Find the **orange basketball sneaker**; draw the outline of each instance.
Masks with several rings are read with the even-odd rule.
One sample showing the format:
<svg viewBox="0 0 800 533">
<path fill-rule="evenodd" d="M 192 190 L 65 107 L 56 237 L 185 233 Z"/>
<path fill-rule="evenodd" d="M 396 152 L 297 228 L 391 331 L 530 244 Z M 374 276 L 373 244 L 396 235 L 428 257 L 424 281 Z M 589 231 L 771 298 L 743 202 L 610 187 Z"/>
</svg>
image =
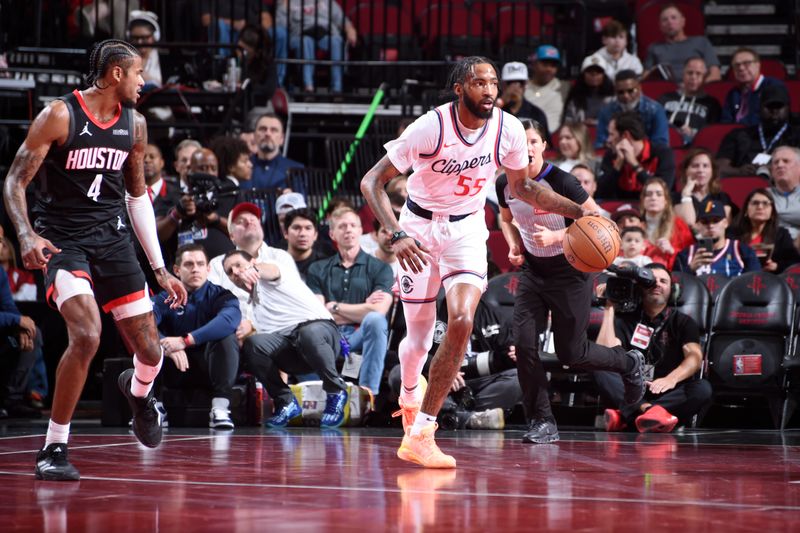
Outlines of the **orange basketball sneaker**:
<svg viewBox="0 0 800 533">
<path fill-rule="evenodd" d="M 439 424 L 433 423 L 421 431 L 419 435 L 412 436 L 409 430 L 404 436 L 400 447 L 398 450 L 397 455 L 400 459 L 418 464 L 427 468 L 456 468 L 456 461 L 454 457 L 444 454 L 435 443 L 434 434 Z"/>
<path fill-rule="evenodd" d="M 392 418 L 402 416 L 402 422 L 404 433 L 407 433 L 415 421 L 416 416 L 420 409 L 421 404 L 421 400 L 424 396 L 427 388 L 427 380 L 422 376 L 420 375 L 415 396 L 420 400 L 415 403 L 407 403 L 402 400 L 402 393 L 398 401 L 401 409 L 392 413 Z"/>
</svg>

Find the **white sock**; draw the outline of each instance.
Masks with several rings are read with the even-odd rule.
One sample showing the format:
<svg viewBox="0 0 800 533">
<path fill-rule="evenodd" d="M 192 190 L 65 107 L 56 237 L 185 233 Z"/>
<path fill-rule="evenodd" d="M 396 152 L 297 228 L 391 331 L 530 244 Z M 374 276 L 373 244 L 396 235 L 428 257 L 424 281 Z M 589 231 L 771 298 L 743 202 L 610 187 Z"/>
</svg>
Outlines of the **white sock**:
<svg viewBox="0 0 800 533">
<path fill-rule="evenodd" d="M 432 344 L 435 322 L 435 313 L 430 320 L 407 320 L 407 334 L 398 347 L 398 353 L 401 369 L 401 381 L 404 386 L 401 395 L 404 401 L 416 401 L 415 392 L 409 392 L 405 390 L 406 387 L 413 390 L 418 384 Z M 435 304 L 422 304 L 426 305 L 434 305 L 435 310 Z"/>
<path fill-rule="evenodd" d="M 45 448 L 52 443 L 62 443 L 66 444 L 68 441 L 70 427 L 70 423 L 64 424 L 59 424 L 50 419 L 46 435 Z"/>
<path fill-rule="evenodd" d="M 229 399 L 220 397 L 216 397 L 211 400 L 212 409 L 216 409 L 229 410 Z"/>
<path fill-rule="evenodd" d="M 422 430 L 436 423 L 437 417 L 424 413 L 421 410 L 417 415 L 414 422 L 410 432 L 410 436 L 415 436 L 420 434 Z"/>
<path fill-rule="evenodd" d="M 155 366 L 151 366 L 141 362 L 135 353 L 133 357 L 134 369 L 134 377 L 131 381 L 131 391 L 134 397 L 143 398 L 147 396 L 152 389 L 153 383 L 161 368 L 163 361 L 163 349 L 162 347 L 159 363 Z"/>
</svg>

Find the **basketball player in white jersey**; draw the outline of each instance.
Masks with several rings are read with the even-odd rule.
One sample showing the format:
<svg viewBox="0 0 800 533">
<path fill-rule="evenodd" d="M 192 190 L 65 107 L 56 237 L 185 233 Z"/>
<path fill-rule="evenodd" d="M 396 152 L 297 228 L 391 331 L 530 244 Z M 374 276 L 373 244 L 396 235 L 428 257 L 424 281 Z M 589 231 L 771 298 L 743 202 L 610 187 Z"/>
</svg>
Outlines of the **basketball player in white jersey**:
<svg viewBox="0 0 800 533">
<path fill-rule="evenodd" d="M 399 458 L 430 468 L 454 468 L 457 461 L 437 448 L 434 439 L 436 417 L 463 360 L 477 303 L 486 287 L 488 231 L 484 219 L 484 207 L 487 191 L 493 186 L 497 169 L 504 167 L 515 196 L 539 208 L 574 219 L 586 214 L 580 206 L 527 178 L 528 153 L 525 133 L 520 121 L 494 106 L 498 91 L 497 69 L 489 59 L 474 56 L 462 59 L 453 67 L 448 84 L 458 98 L 429 112 L 407 128 L 399 138 L 386 144 L 387 153 L 362 179 L 361 190 L 380 223 L 393 233 L 392 242 L 402 270 L 398 274 L 408 333 L 399 346 L 403 387 L 399 401 L 403 419 L 404 437 L 398 452 Z M 436 313 L 436 297 L 441 284 L 446 290 L 448 310 L 447 332 L 431 363 L 426 392 L 420 375 L 432 342 Z M 398 220 L 393 214 L 384 186 L 391 178 L 410 168 L 414 171 L 408 182 L 408 200 Z"/>
</svg>

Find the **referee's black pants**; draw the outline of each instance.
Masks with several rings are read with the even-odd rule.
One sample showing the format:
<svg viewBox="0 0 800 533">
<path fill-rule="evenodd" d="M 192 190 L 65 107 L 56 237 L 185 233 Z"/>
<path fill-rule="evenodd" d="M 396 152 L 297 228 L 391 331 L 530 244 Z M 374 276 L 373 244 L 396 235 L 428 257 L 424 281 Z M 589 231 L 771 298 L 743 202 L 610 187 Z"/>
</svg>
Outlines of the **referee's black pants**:
<svg viewBox="0 0 800 533">
<path fill-rule="evenodd" d="M 588 275 L 575 270 L 562 255 L 551 257 L 535 257 L 526 253 L 526 259 L 520 274 L 514 310 L 514 333 L 519 381 L 523 392 L 523 404 L 528 421 L 543 419 L 554 420 L 549 400 L 547 376 L 539 355 L 539 336 L 546 330 L 548 310 L 552 313 L 552 329 L 557 357 L 565 365 L 576 371 L 588 371 L 605 370 L 621 373 L 627 369 L 627 358 L 622 347 L 607 348 L 588 341 L 586 332 L 590 313 L 592 285 Z"/>
</svg>

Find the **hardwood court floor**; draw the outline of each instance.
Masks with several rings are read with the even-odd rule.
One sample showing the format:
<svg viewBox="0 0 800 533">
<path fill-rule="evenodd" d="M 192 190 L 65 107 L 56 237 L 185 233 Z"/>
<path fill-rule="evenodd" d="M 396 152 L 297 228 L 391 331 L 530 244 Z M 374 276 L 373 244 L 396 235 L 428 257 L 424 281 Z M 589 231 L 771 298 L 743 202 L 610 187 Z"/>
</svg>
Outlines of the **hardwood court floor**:
<svg viewBox="0 0 800 533">
<path fill-rule="evenodd" d="M 458 459 L 458 469 L 449 471 L 424 470 L 396 459 L 399 429 L 293 429 L 279 431 L 244 428 L 231 433 L 172 428 L 154 451 L 140 446 L 127 431 L 80 425 L 70 439 L 70 457 L 83 476 L 78 483 L 40 482 L 33 478 L 34 453 L 43 442 L 42 425 L 25 427 L 0 426 L 0 531 L 68 532 L 211 531 L 285 531 L 410 532 L 433 531 L 674 531 L 755 531 L 761 533 L 800 530 L 800 432 L 689 430 L 680 435 L 643 435 L 561 430 L 561 442 L 537 446 L 520 443 L 521 431 L 477 431 L 439 432 L 438 443 Z"/>
</svg>

